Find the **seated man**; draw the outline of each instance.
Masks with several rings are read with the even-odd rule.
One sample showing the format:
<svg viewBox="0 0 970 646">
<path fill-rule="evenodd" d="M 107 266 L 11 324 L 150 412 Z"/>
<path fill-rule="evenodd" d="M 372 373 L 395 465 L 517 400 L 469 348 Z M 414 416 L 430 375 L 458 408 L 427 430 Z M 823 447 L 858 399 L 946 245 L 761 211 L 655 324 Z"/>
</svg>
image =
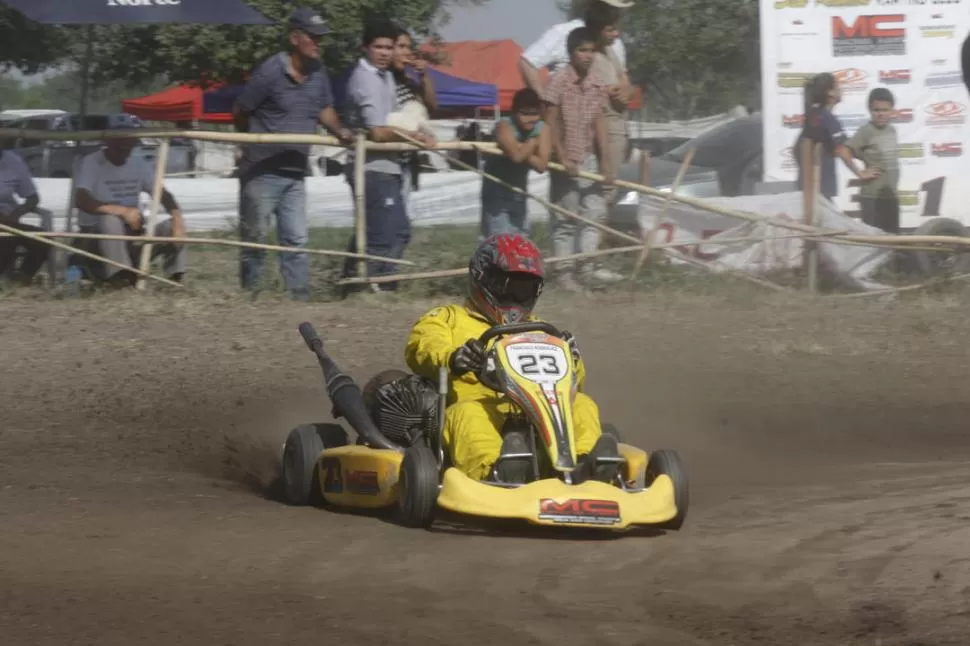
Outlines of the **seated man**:
<svg viewBox="0 0 970 646">
<path fill-rule="evenodd" d="M 19 222 L 23 216 L 34 211 L 39 203 L 39 197 L 29 169 L 19 154 L 11 150 L 0 150 L 0 223 L 23 231 L 38 232 L 43 229 Z M 20 236 L 0 238 L 0 278 L 12 268 L 15 280 L 26 285 L 32 283 L 35 275 L 47 260 L 50 247 L 42 242 L 32 239 Z M 18 249 L 23 249 L 23 258 L 19 267 L 15 267 L 16 256 Z M 25 201 L 18 203 L 16 196 Z"/>
<path fill-rule="evenodd" d="M 130 155 L 138 142 L 137 138 L 110 138 L 103 149 L 87 156 L 82 161 L 75 182 L 75 205 L 79 211 L 79 223 L 81 232 L 120 235 L 144 235 L 143 215 L 138 207 L 141 192 L 152 193 L 154 185 L 154 169 L 142 157 Z M 168 244 L 157 244 L 152 246 L 152 257 L 164 255 L 164 272 L 169 279 L 180 282 L 186 270 L 186 251 L 184 245 Z M 172 195 L 163 188 L 161 203 L 172 218 L 156 225 L 154 235 L 165 237 L 185 237 L 185 224 L 178 204 Z M 123 240 L 98 240 L 98 253 L 104 257 L 131 267 L 138 263 L 140 256 L 135 256 L 132 242 Z M 103 279 L 122 286 L 133 284 L 138 275 L 104 262 Z"/>
<path fill-rule="evenodd" d="M 493 325 L 540 320 L 530 314 L 542 289 L 544 274 L 541 253 L 533 243 L 519 234 L 502 233 L 491 237 L 480 244 L 469 262 L 470 298 L 462 305 L 451 305 L 435 308 L 421 317 L 411 331 L 406 348 L 406 361 L 413 373 L 436 382 L 439 366 L 447 366 L 452 375 L 442 441 L 455 467 L 474 479 L 486 479 L 500 454 L 529 452 L 529 442 L 524 430 L 503 429 L 504 418 L 512 411 L 511 403 L 480 382 L 476 375 L 484 360 L 484 349 L 477 339 Z M 573 405 L 576 450 L 581 462 L 574 476 L 580 481 L 592 476 L 599 480 L 612 481 L 617 471 L 617 465 L 608 463 L 593 470 L 591 454 L 606 457 L 618 457 L 618 446 L 614 436 L 602 434 L 598 408 L 592 398 L 578 391 Z M 502 481 L 513 483 L 525 483 L 530 466 L 526 461 L 508 459 L 495 470 Z M 572 351 L 579 391 L 584 387 L 585 368 L 573 337 L 564 332 Z"/>
</svg>

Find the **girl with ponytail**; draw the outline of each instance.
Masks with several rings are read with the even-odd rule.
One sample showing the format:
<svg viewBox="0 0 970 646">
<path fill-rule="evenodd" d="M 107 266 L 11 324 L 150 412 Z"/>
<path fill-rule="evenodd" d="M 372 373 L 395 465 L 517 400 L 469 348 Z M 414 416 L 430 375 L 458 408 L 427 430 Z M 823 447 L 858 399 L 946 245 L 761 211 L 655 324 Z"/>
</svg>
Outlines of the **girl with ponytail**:
<svg viewBox="0 0 970 646">
<path fill-rule="evenodd" d="M 857 178 L 867 181 L 879 176 L 878 169 L 858 170 L 852 153 L 846 145 L 847 137 L 841 124 L 832 111 L 834 107 L 842 98 L 837 78 L 832 73 L 822 73 L 814 76 L 804 85 L 804 122 L 802 131 L 795 143 L 793 152 L 798 168 L 798 185 L 801 190 L 806 192 L 814 190 L 812 186 L 807 186 L 805 181 L 804 166 L 811 166 L 815 144 L 821 144 L 821 155 L 820 166 L 821 172 L 820 193 L 831 200 L 838 192 L 835 165 L 835 156 L 839 157 Z"/>
</svg>

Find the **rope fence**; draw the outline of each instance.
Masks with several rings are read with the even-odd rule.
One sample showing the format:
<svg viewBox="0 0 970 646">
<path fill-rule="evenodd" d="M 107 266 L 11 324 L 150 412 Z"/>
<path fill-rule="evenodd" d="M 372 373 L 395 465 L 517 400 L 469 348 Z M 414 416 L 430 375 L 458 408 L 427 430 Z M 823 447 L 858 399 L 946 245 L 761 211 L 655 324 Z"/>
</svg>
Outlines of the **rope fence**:
<svg viewBox="0 0 970 646">
<path fill-rule="evenodd" d="M 69 197 L 66 232 L 27 232 L 0 224 L 0 237 L 18 236 L 40 241 L 53 247 L 113 265 L 120 265 L 102 256 L 59 242 L 54 238 L 124 239 L 142 244 L 139 266 L 134 272 L 139 276 L 138 287 L 142 290 L 147 279 L 180 287 L 180 284 L 148 273 L 152 244 L 214 245 L 354 258 L 359 264 L 357 277 L 338 280 L 337 284 L 377 283 L 459 276 L 467 272 L 466 268 L 399 273 L 381 277 L 367 277 L 365 261 L 374 260 L 404 266 L 415 266 L 414 262 L 366 254 L 366 221 L 363 196 L 365 151 L 422 151 L 442 155 L 452 151 L 475 151 L 487 155 L 503 155 L 496 143 L 445 141 L 429 147 L 400 133 L 409 142 L 381 143 L 367 141 L 364 133 L 358 133 L 355 143 L 348 145 L 331 136 L 296 134 L 263 134 L 151 128 L 72 132 L 0 128 L 0 138 L 22 138 L 53 141 L 99 141 L 128 138 L 153 138 L 160 139 L 147 231 L 153 233 L 160 207 L 170 140 L 174 138 L 238 144 L 251 143 L 298 144 L 356 148 L 354 209 L 357 252 L 304 248 L 299 249 L 219 238 L 162 237 L 150 235 L 118 236 L 72 232 L 73 180 Z M 484 171 L 451 156 L 447 156 L 448 163 L 476 173 L 486 181 L 492 181 L 526 197 L 565 217 L 581 222 L 628 244 L 621 247 L 546 259 L 551 264 L 580 259 L 630 253 L 638 254 L 636 265 L 629 278 L 632 284 L 651 251 L 657 250 L 672 258 L 711 272 L 732 274 L 742 279 L 776 291 L 789 289 L 776 283 L 741 271 L 719 267 L 683 252 L 684 248 L 699 247 L 703 242 L 655 244 L 655 237 L 666 218 L 670 204 L 674 202 L 713 214 L 787 230 L 780 236 L 755 236 L 709 241 L 705 244 L 722 244 L 784 239 L 802 239 L 805 243 L 805 266 L 814 292 L 818 263 L 817 242 L 890 249 L 947 253 L 970 248 L 970 238 L 938 235 L 861 235 L 814 226 L 815 196 L 805 196 L 806 210 L 800 223 L 785 213 L 778 218 L 732 209 L 678 193 L 679 185 L 693 155 L 692 149 L 685 158 L 671 189 L 662 191 L 647 185 L 649 157 L 641 168 L 641 183 L 615 179 L 611 185 L 661 200 L 660 214 L 654 226 L 639 238 L 572 212 L 543 198 L 508 184 Z M 919 285 L 875 290 L 852 295 L 857 296 L 918 289 L 940 282 L 935 279 Z M 605 178 L 596 173 L 580 171 L 577 176 L 603 185 Z M 548 170 L 564 173 L 567 169 L 559 163 L 549 162 Z M 817 173 L 817 162 L 808 167 L 812 176 Z M 951 278 L 957 280 L 970 278 L 970 273 Z"/>
</svg>

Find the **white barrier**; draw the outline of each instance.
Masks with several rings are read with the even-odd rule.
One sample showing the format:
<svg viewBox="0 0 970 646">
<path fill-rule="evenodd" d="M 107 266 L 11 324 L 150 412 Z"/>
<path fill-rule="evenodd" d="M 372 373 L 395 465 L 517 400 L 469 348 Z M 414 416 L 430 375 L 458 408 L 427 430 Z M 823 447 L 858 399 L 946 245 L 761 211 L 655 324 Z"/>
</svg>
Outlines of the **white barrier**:
<svg viewBox="0 0 970 646">
<path fill-rule="evenodd" d="M 409 210 L 414 226 L 429 226 L 445 224 L 475 224 L 479 221 L 482 178 L 473 172 L 456 171 L 421 175 L 420 190 L 411 193 Z M 169 178 L 164 183 L 179 202 L 189 230 L 198 231 L 226 228 L 229 222 L 238 219 L 238 179 L 206 178 Z M 348 183 L 342 176 L 312 177 L 306 179 L 308 220 L 311 227 L 352 227 L 354 220 L 354 205 Z M 35 181 L 41 200 L 41 206 L 53 212 L 55 230 L 64 232 L 71 180 L 38 177 Z M 529 191 L 543 196 L 548 193 L 549 174 L 531 173 Z M 547 209 L 529 200 L 530 217 L 541 220 L 547 219 Z M 142 208 L 147 209 L 150 199 L 144 195 Z"/>
</svg>

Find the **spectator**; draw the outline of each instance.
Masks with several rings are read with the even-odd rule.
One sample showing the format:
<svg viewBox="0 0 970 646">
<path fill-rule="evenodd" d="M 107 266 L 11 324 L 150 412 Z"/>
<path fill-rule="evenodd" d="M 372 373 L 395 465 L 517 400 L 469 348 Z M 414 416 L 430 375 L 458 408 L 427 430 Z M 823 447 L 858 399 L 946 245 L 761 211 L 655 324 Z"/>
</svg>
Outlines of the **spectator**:
<svg viewBox="0 0 970 646">
<path fill-rule="evenodd" d="M 525 85 L 542 95 L 543 89 L 539 73 L 542 68 L 549 68 L 550 73 L 568 64 L 571 56 L 567 53 L 566 42 L 568 35 L 578 28 L 593 22 L 600 26 L 617 22 L 612 13 L 605 19 L 600 17 L 603 13 L 614 12 L 618 8 L 628 8 L 633 6 L 633 0 L 574 0 L 570 12 L 571 20 L 551 27 L 535 42 L 522 53 L 518 66 Z M 626 54 L 623 41 L 615 37 L 610 46 L 620 67 L 626 69 Z"/>
<path fill-rule="evenodd" d="M 436 110 L 438 106 L 434 84 L 427 72 L 428 60 L 415 55 L 412 38 L 406 30 L 398 28 L 393 60 L 391 67 L 397 89 L 396 99 L 398 109 L 406 108 L 412 101 L 422 105 L 421 120 L 425 123 L 430 113 Z M 409 151 L 401 154 L 402 174 L 402 188 L 405 207 L 409 207 L 409 198 L 412 190 L 419 190 L 420 154 L 416 151 Z M 409 66 L 417 73 L 418 81 L 416 82 L 406 73 Z"/>
<path fill-rule="evenodd" d="M 597 222 L 606 221 L 608 200 L 612 197 L 612 187 L 607 191 L 598 183 L 577 176 L 580 171 L 600 171 L 609 186 L 613 183 L 616 169 L 608 152 L 609 143 L 605 124 L 604 107 L 608 97 L 605 83 L 591 71 L 597 38 L 587 27 L 581 27 L 571 31 L 566 41 L 571 63 L 552 75 L 542 98 L 547 105 L 546 120 L 552 130 L 552 149 L 556 158 L 566 167 L 567 173 L 552 174 L 550 191 L 554 204 Z M 594 227 L 573 221 L 553 212 L 551 216 L 554 255 L 558 256 L 595 251 L 600 243 L 600 231 Z M 583 261 L 577 274 L 574 262 L 560 263 L 558 270 L 559 286 L 571 291 L 582 291 L 577 281 L 588 283 L 593 280 L 612 282 L 622 277 L 603 269 L 594 270 L 591 263 Z"/>
<path fill-rule="evenodd" d="M 867 170 L 879 171 L 879 175 L 872 180 L 863 184 L 860 189 L 860 200 L 862 219 L 865 223 L 893 234 L 899 234 L 899 210 L 898 187 L 899 177 L 898 138 L 895 126 L 890 123 L 894 107 L 894 96 L 889 89 L 881 87 L 871 90 L 867 101 L 872 119 L 857 131 L 845 145 L 866 164 Z"/>
<path fill-rule="evenodd" d="M 0 223 L 23 231 L 38 232 L 43 229 L 19 222 L 21 218 L 28 213 L 35 211 L 39 204 L 39 197 L 29 169 L 20 156 L 14 151 L 0 149 Z M 0 238 L 0 277 L 13 269 L 13 278 L 22 284 L 29 285 L 48 257 L 50 247 L 42 242 L 24 237 Z M 15 265 L 18 250 L 23 250 L 24 256 L 18 269 Z M 17 202 L 16 196 L 23 200 L 22 204 Z"/>
<path fill-rule="evenodd" d="M 291 15 L 288 25 L 288 50 L 272 56 L 259 65 L 247 83 L 233 110 L 236 129 L 243 132 L 316 134 L 318 122 L 347 143 L 353 141 L 353 134 L 341 125 L 334 107 L 328 72 L 320 60 L 320 40 L 330 31 L 325 21 L 310 8 L 297 8 Z M 271 218 L 275 213 L 279 245 L 301 249 L 308 243 L 305 179 L 309 172 L 309 145 L 289 144 L 248 144 L 243 147 L 244 152 L 239 167 L 240 189 L 240 237 L 245 242 L 265 242 Z M 307 300 L 310 294 L 309 279 L 309 261 L 305 253 L 289 252 L 280 255 L 280 268 L 285 286 L 295 300 Z M 255 291 L 263 270 L 266 254 L 264 250 L 240 249 L 240 281 L 243 289 Z"/>
<path fill-rule="evenodd" d="M 75 205 L 79 212 L 80 232 L 125 236 L 144 235 L 145 225 L 139 206 L 141 192 L 152 194 L 154 187 L 154 169 L 144 158 L 130 154 L 138 143 L 137 137 L 109 139 L 103 149 L 83 157 L 75 181 Z M 176 282 L 182 282 L 187 264 L 186 251 L 184 245 L 170 244 L 153 245 L 153 257 L 163 254 L 165 275 Z M 161 203 L 172 218 L 157 224 L 152 234 L 165 237 L 184 237 L 186 232 L 185 223 L 179 206 L 172 194 L 163 188 Z M 97 240 L 99 252 L 101 256 L 130 267 L 136 262 L 134 242 L 123 240 Z M 116 286 L 131 286 L 138 276 L 130 270 L 123 270 L 114 265 L 104 264 L 102 277 Z"/>
<path fill-rule="evenodd" d="M 615 7 L 606 7 L 594 13 L 586 21 L 586 25 L 598 38 L 591 71 L 606 83 L 609 97 L 604 109 L 607 131 L 609 139 L 609 152 L 615 169 L 626 161 L 628 154 L 628 136 L 625 113 L 631 96 L 631 89 L 625 65 L 616 54 L 614 44 L 619 41 L 619 31 L 617 27 L 621 11 Z"/>
<path fill-rule="evenodd" d="M 495 127 L 496 141 L 505 156 L 489 156 L 485 163 L 485 172 L 515 187 L 526 191 L 529 171 L 545 172 L 551 149 L 550 135 L 541 118 L 542 104 L 536 91 L 524 87 L 514 94 L 510 117 L 503 117 Z M 481 198 L 482 211 L 481 232 L 484 238 L 501 233 L 519 233 L 528 237 L 530 228 L 527 222 L 527 198 L 489 179 L 483 179 Z"/>
<path fill-rule="evenodd" d="M 399 30 L 389 22 L 367 24 L 363 36 L 364 57 L 359 59 L 348 79 L 346 93 L 346 119 L 356 129 L 366 129 L 371 140 L 377 142 L 407 141 L 395 129 L 387 126 L 388 117 L 397 107 L 397 87 L 390 69 L 394 55 L 394 47 Z M 411 227 L 403 201 L 400 153 L 389 151 L 368 151 L 365 166 L 364 196 L 366 220 L 366 250 L 368 254 L 400 259 L 410 241 Z M 395 270 L 391 263 L 368 261 L 368 276 L 388 275 Z M 351 151 L 346 166 L 347 179 L 352 191 L 356 193 L 354 181 L 355 152 Z M 427 145 L 432 145 L 432 140 L 419 131 L 404 131 L 407 135 Z M 343 276 L 352 276 L 358 260 L 349 259 L 344 267 Z M 385 283 L 374 287 L 373 291 L 394 291 L 397 283 Z M 349 250 L 356 251 L 356 233 L 350 240 Z"/>
<path fill-rule="evenodd" d="M 813 77 L 805 85 L 804 111 L 805 115 L 803 129 L 794 145 L 794 155 L 798 168 L 798 185 L 804 193 L 812 190 L 805 183 L 802 165 L 803 142 L 822 143 L 820 189 L 822 195 L 831 200 L 838 194 L 835 164 L 835 156 L 839 157 L 856 177 L 868 181 L 878 176 L 878 171 L 874 169 L 859 171 L 856 167 L 852 153 L 846 145 L 846 135 L 837 117 L 831 111 L 841 100 L 841 92 L 837 79 L 831 73 L 822 73 Z M 814 154 L 813 145 L 809 149 L 809 156 Z"/>
</svg>

